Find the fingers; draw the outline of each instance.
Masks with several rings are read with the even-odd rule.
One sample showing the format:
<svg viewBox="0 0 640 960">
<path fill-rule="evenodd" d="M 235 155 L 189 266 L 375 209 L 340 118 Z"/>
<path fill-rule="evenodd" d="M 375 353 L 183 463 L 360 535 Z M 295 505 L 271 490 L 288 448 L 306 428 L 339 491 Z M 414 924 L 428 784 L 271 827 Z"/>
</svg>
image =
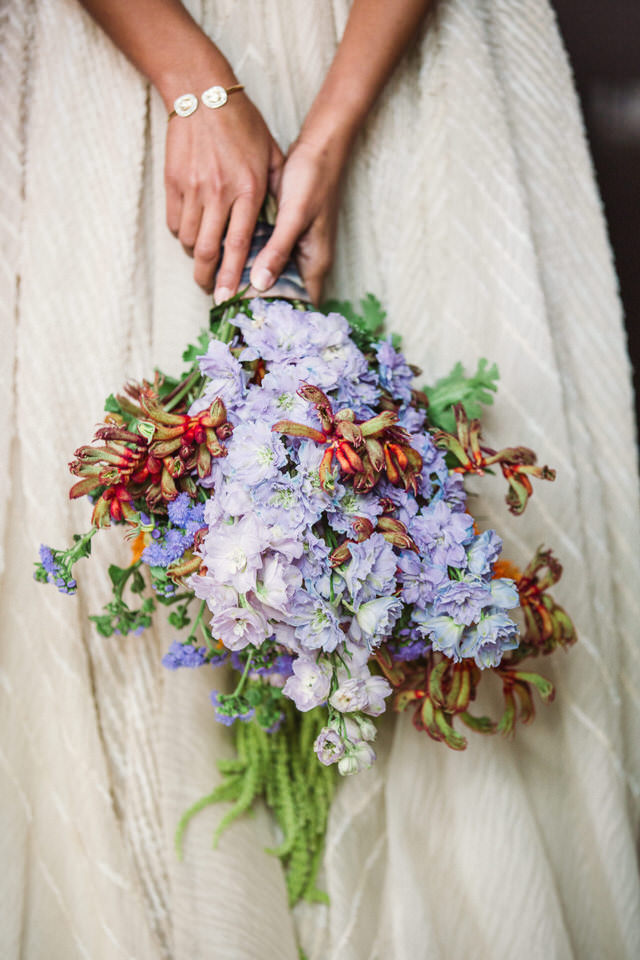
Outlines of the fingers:
<svg viewBox="0 0 640 960">
<path fill-rule="evenodd" d="M 227 218 L 227 212 L 212 206 L 207 206 L 204 211 L 194 250 L 194 279 L 207 293 L 211 293 L 213 289 L 213 281 L 215 269 L 219 260 L 222 238 Z"/>
<path fill-rule="evenodd" d="M 272 145 L 268 174 L 268 189 L 270 194 L 277 199 L 279 196 L 282 176 L 285 160 L 284 156 L 277 144 L 273 140 Z"/>
<path fill-rule="evenodd" d="M 251 272 L 251 285 L 261 292 L 266 292 L 271 288 L 289 260 L 295 244 L 307 225 L 301 207 L 283 204 L 280 208 L 272 236 L 257 258 Z"/>
<path fill-rule="evenodd" d="M 202 202 L 196 191 L 190 191 L 184 195 L 183 199 L 178 238 L 187 252 L 191 255 L 195 246 L 199 231 L 203 210 Z"/>
<path fill-rule="evenodd" d="M 233 205 L 228 227 L 224 241 L 224 253 L 221 265 L 216 278 L 214 297 L 217 304 L 232 297 L 237 291 L 249 252 L 252 237 L 262 200 L 257 191 L 251 191 L 238 197 Z"/>
<path fill-rule="evenodd" d="M 298 265 L 301 277 L 308 293 L 314 305 L 320 305 L 324 280 L 331 267 L 333 259 L 333 244 L 325 232 L 312 227 L 308 234 L 299 244 Z"/>
<path fill-rule="evenodd" d="M 179 232 L 183 205 L 182 193 L 176 180 L 167 178 L 166 183 L 166 219 L 168 228 L 173 235 L 177 237 Z"/>
</svg>

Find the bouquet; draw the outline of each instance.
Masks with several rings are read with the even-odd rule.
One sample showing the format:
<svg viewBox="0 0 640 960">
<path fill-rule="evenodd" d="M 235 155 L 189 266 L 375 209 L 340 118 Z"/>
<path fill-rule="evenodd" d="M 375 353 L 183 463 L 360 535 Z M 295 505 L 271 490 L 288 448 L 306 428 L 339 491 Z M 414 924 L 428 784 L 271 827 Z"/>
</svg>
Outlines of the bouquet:
<svg viewBox="0 0 640 960">
<path fill-rule="evenodd" d="M 358 313 L 350 304 L 330 304 L 322 313 L 299 301 L 236 298 L 212 310 L 210 328 L 182 355 L 187 369 L 179 379 L 160 372 L 109 397 L 93 443 L 79 448 L 69 468 L 77 479 L 69 494 L 92 502 L 91 528 L 65 551 L 42 546 L 35 577 L 76 593 L 75 563 L 90 554 L 93 535 L 107 525 L 122 525 L 133 549 L 130 564 L 108 568 L 114 596 L 92 620 L 102 636 L 143 632 L 160 604 L 178 635 L 162 660 L 167 669 L 228 667 L 236 678 L 233 692 L 212 691 L 212 714 L 235 733 L 237 758 L 219 761 L 223 782 L 184 814 L 176 834 L 178 849 L 189 818 L 209 802 L 230 802 L 216 835 L 261 797 L 273 811 L 281 841 L 274 851 L 284 862 L 290 900 L 322 898 L 315 884 L 336 774 L 355 775 L 375 762 L 376 721 L 387 711 L 412 711 L 414 726 L 456 751 L 467 746 L 460 726 L 483 733 L 511 734 L 518 719 L 526 724 L 534 716 L 534 691 L 549 701 L 554 688 L 528 662 L 576 640 L 571 620 L 548 593 L 562 571 L 552 552 L 541 548 L 523 572 L 501 558 L 501 539 L 494 530 L 480 530 L 469 509 L 464 476 L 502 473 L 508 485 L 506 500 L 511 513 L 522 513 L 532 492 L 532 479 L 552 480 L 555 474 L 523 446 L 494 450 L 483 443 L 478 415 L 496 390 L 497 370 L 482 359 L 474 376 L 466 377 L 460 364 L 431 388 L 415 389 L 415 370 L 402 355 L 398 338 L 383 335 L 380 303 L 368 295 Z M 498 718 L 477 715 L 472 708 L 481 681 L 491 673 L 501 681 L 505 709 Z"/>
</svg>

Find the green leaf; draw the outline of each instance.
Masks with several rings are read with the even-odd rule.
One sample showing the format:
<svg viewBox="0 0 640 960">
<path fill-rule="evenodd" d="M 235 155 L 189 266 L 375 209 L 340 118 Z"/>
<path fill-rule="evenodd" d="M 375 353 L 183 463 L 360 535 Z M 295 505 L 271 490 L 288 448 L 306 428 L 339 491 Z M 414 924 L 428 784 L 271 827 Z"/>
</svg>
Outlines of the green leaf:
<svg viewBox="0 0 640 960">
<path fill-rule="evenodd" d="M 140 570 L 135 570 L 132 577 L 130 588 L 133 593 L 140 594 L 144 591 L 145 587 L 145 582 Z"/>
<path fill-rule="evenodd" d="M 115 564 L 111 564 L 108 569 L 108 573 L 114 587 L 119 587 L 124 583 L 128 575 L 128 569 L 119 567 Z"/>
<path fill-rule="evenodd" d="M 451 433 L 456 433 L 456 424 L 452 406 L 458 403 L 462 403 L 468 416 L 473 419 L 481 415 L 481 405 L 489 405 L 493 403 L 493 395 L 497 390 L 497 383 L 499 372 L 496 363 L 489 368 L 486 358 L 481 358 L 478 362 L 476 373 L 471 377 L 466 376 L 462 365 L 459 361 L 447 376 L 441 379 L 432 387 L 425 386 L 424 391 L 429 401 L 428 417 L 431 424 Z"/>
<path fill-rule="evenodd" d="M 114 413 L 122 413 L 121 407 L 114 394 L 112 392 L 107 398 L 105 402 L 104 408 L 105 412 Z"/>
<path fill-rule="evenodd" d="M 196 359 L 207 352 L 210 339 L 210 335 L 208 331 L 204 330 L 199 334 L 196 344 L 189 344 L 182 355 L 182 360 L 186 363 L 194 363 Z"/>
</svg>

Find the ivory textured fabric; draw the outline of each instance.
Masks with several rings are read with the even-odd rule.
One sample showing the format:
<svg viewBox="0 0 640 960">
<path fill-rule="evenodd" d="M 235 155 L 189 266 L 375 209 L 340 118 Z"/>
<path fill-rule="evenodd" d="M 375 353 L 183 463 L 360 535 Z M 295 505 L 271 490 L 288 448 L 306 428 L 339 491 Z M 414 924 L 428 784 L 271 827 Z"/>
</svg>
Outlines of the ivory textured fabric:
<svg viewBox="0 0 640 960">
<path fill-rule="evenodd" d="M 557 483 L 538 490 L 522 520 L 508 517 L 500 483 L 483 492 L 478 509 L 505 533 L 506 553 L 525 564 L 539 543 L 554 545 L 566 568 L 557 596 L 576 617 L 581 643 L 543 668 L 557 684 L 557 700 L 511 742 L 476 737 L 465 754 L 454 754 L 414 731 L 406 717 L 388 721 L 374 770 L 341 783 L 331 819 L 324 878 L 332 903 L 288 912 L 279 864 L 262 850 L 273 838 L 266 813 L 237 822 L 213 853 L 210 838 L 222 810 L 207 809 L 189 827 L 183 863 L 174 856 L 171 837 L 180 813 L 217 781 L 215 759 L 232 751 L 228 731 L 214 722 L 207 695 L 215 680 L 203 671 L 165 675 L 158 662 L 172 635 L 163 629 L 138 637 L 102 640 L 85 623 L 109 595 L 106 577 L 84 566 L 77 600 L 33 584 L 31 564 L 40 541 L 61 545 L 88 522 L 86 505 L 66 502 L 68 458 L 91 435 L 105 394 L 157 364 L 172 370 L 183 345 L 206 321 L 208 302 L 191 280 L 191 265 L 164 226 L 162 171 L 166 114 L 159 100 L 72 0 L 3 0 L 1 15 L 2 284 L 0 536 L 4 557 L 0 690 L 1 710 L 0 954 L 8 960 L 158 960 L 295 960 L 296 926 L 310 960 L 508 960 L 631 959 L 640 955 L 640 892 L 635 852 L 640 786 L 638 707 L 640 594 L 638 493 L 629 369 L 611 259 L 567 62 L 547 0 L 441 0 L 368 122 L 349 172 L 330 293 L 356 297 L 370 290 L 383 300 L 410 356 L 432 381 L 461 357 L 471 366 L 481 354 L 499 362 L 500 400 L 488 416 L 488 440 L 527 443 L 559 471 Z M 210 0 L 192 10 L 223 49 L 283 147 L 291 141 L 329 63 L 347 16 L 347 0 Z M 99 547 L 100 556 L 125 557 L 117 534 Z"/>
</svg>

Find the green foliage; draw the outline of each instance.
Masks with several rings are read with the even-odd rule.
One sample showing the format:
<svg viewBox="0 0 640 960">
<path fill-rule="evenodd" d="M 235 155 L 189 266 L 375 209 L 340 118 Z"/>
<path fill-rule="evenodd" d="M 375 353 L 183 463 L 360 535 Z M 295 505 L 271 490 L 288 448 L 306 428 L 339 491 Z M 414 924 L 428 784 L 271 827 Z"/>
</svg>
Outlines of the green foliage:
<svg viewBox="0 0 640 960">
<path fill-rule="evenodd" d="M 353 339 L 359 348 L 365 352 L 370 351 L 375 343 L 379 341 L 384 333 L 384 322 L 387 315 L 380 302 L 373 294 L 369 293 L 359 301 L 360 314 L 350 301 L 329 300 L 321 307 L 324 313 L 337 312 L 346 318 L 352 329 Z M 393 342 L 395 347 L 399 346 L 400 338 L 394 335 Z"/>
<path fill-rule="evenodd" d="M 217 764 L 224 778 L 216 789 L 189 808 L 180 820 L 175 839 L 178 855 L 181 856 L 183 835 L 189 822 L 194 815 L 208 805 L 224 801 L 232 804 L 215 831 L 214 847 L 222 833 L 233 821 L 246 812 L 262 797 L 272 811 L 282 834 L 282 840 L 278 847 L 267 851 L 282 860 L 291 906 L 301 899 L 327 901 L 326 895 L 315 887 L 315 880 L 322 856 L 328 816 L 335 783 L 336 768 L 322 766 L 311 748 L 312 742 L 326 720 L 325 711 L 321 708 L 300 714 L 288 700 L 280 699 L 279 708 L 284 714 L 284 722 L 279 730 L 270 734 L 254 720 L 234 724 L 237 756 L 230 760 L 220 760 Z"/>
<path fill-rule="evenodd" d="M 447 376 L 441 379 L 432 387 L 425 387 L 424 392 L 429 399 L 428 419 L 431 424 L 449 433 L 455 433 L 456 427 L 453 405 L 462 403 L 468 416 L 473 419 L 481 415 L 481 405 L 489 405 L 493 403 L 493 394 L 497 391 L 498 369 L 495 363 L 488 369 L 488 361 L 482 357 L 478 362 L 476 373 L 471 377 L 466 376 L 462 365 L 459 361 Z"/>
<path fill-rule="evenodd" d="M 145 597 L 138 608 L 132 608 L 122 595 L 127 585 L 134 595 L 142 596 L 146 588 L 146 583 L 139 569 L 140 561 L 128 567 L 123 569 L 114 564 L 109 566 L 108 572 L 112 585 L 113 599 L 103 607 L 104 613 L 88 617 L 95 624 L 98 632 L 105 637 L 111 637 L 114 633 L 124 635 L 148 628 L 151 624 L 153 612 L 156 606 L 154 596 Z"/>
<path fill-rule="evenodd" d="M 198 336 L 196 344 L 189 344 L 182 355 L 182 360 L 186 363 L 193 364 L 201 356 L 206 353 L 212 336 L 208 330 L 202 330 Z"/>
</svg>

